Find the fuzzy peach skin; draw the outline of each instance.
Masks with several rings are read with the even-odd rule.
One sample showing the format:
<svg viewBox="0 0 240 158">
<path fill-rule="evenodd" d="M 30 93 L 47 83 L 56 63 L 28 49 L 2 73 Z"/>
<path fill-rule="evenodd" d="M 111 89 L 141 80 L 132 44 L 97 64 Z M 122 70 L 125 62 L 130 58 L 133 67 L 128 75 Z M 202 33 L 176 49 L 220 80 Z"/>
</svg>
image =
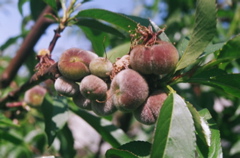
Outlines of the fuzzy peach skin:
<svg viewBox="0 0 240 158">
<path fill-rule="evenodd" d="M 113 99 L 113 103 L 117 108 L 118 109 L 124 112 L 130 112 L 134 110 L 142 104 L 146 99 L 148 95 L 149 91 L 148 85 L 144 78 L 137 72 L 131 69 L 125 69 L 120 72 L 116 75 L 112 81 L 110 89 L 112 98 Z"/>
<path fill-rule="evenodd" d="M 150 46 L 138 45 L 133 48 L 130 53 L 130 64 L 133 69 L 143 74 L 155 74 L 160 75 L 169 73 L 174 70 L 179 59 L 179 55 L 177 50 L 171 43 L 163 41 L 158 41 L 158 43 L 154 45 Z"/>
<path fill-rule="evenodd" d="M 164 91 L 160 90 L 156 90 L 158 91 L 153 92 L 142 105 L 133 112 L 135 118 L 140 122 L 144 124 L 149 125 L 154 124 L 157 120 L 161 108 L 168 95 Z"/>
<path fill-rule="evenodd" d="M 77 48 L 71 48 L 67 50 L 66 50 L 61 56 L 58 62 L 58 68 L 61 74 L 65 77 L 72 80 L 78 80 L 86 76 L 90 73 L 89 69 L 89 65 L 92 60 L 98 57 L 97 55 L 89 51 L 87 51 Z"/>
<path fill-rule="evenodd" d="M 104 77 L 109 77 L 112 70 L 113 70 L 113 66 L 111 62 L 107 59 L 102 57 L 98 57 L 100 58 L 93 59 L 90 63 L 89 67 L 91 74 L 95 75 L 99 77 L 106 78 Z"/>
<path fill-rule="evenodd" d="M 54 87 L 57 92 L 63 95 L 68 97 L 72 97 L 78 94 L 79 93 L 80 93 L 78 84 L 73 81 L 66 78 L 62 76 L 58 78 L 57 78 L 54 84 Z"/>
<path fill-rule="evenodd" d="M 38 85 L 36 86 L 35 86 L 32 88 L 26 91 L 24 95 L 24 101 L 28 104 L 34 106 L 40 106 L 42 104 L 44 97 L 47 92 L 48 91 L 44 88 Z"/>
<path fill-rule="evenodd" d="M 94 75 L 89 75 L 85 77 L 84 77 L 81 82 L 80 85 L 80 91 L 83 96 L 89 99 L 94 101 L 97 100 L 101 100 L 105 98 L 106 94 L 108 88 L 106 83 L 100 78 Z"/>
</svg>

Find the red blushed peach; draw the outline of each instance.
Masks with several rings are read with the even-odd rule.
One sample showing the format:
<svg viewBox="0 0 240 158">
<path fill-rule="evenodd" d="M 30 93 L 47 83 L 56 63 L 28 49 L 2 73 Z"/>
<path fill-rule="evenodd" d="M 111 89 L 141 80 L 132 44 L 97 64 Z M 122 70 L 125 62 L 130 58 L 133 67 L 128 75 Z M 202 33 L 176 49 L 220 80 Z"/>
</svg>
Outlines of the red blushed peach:
<svg viewBox="0 0 240 158">
<path fill-rule="evenodd" d="M 86 76 L 90 73 L 88 67 L 91 61 L 95 58 L 97 58 L 97 55 L 89 51 L 82 50 L 77 48 L 72 48 L 67 50 L 61 55 L 61 56 L 58 62 L 58 68 L 61 74 L 65 77 L 72 80 L 78 80 Z"/>
<path fill-rule="evenodd" d="M 106 83 L 100 78 L 96 76 L 92 75 L 87 75 L 89 76 L 84 77 L 81 82 L 80 85 L 80 91 L 83 96 L 89 99 L 94 101 L 96 100 L 100 100 L 104 99 L 106 95 L 107 89 L 108 88 Z"/>
<path fill-rule="evenodd" d="M 72 97 L 78 94 L 79 92 L 80 94 L 79 89 L 79 85 L 73 81 L 66 78 L 62 76 L 58 78 L 57 78 L 54 84 L 54 87 L 57 92 L 63 95 L 70 97 Z"/>
<path fill-rule="evenodd" d="M 93 59 L 90 63 L 89 67 L 90 71 L 93 75 L 95 75 L 99 77 L 106 78 L 104 77 L 109 77 L 111 72 L 113 68 L 113 66 L 111 62 L 107 59 L 102 57 L 98 57 L 100 58 Z"/>
<path fill-rule="evenodd" d="M 47 91 L 46 89 L 42 87 L 37 85 L 38 86 L 35 86 L 32 88 L 26 91 L 24 95 L 24 101 L 28 104 L 34 106 L 40 106 L 42 103 L 45 95 Z"/>
<path fill-rule="evenodd" d="M 94 112 L 98 115 L 101 116 L 105 116 L 113 114 L 117 109 L 116 108 L 112 103 L 112 99 L 111 96 L 110 91 L 108 91 L 106 96 L 105 99 L 106 100 L 100 101 L 92 101 L 91 103 L 91 107 L 93 111 Z"/>
<path fill-rule="evenodd" d="M 177 50 L 171 43 L 163 41 L 159 41 L 155 44 L 151 46 L 138 45 L 133 48 L 130 53 L 130 64 L 133 69 L 143 74 L 155 74 L 160 75 L 169 73 L 174 70 L 179 58 L 179 55 Z"/>
<path fill-rule="evenodd" d="M 131 69 L 125 69 L 120 72 L 116 75 L 112 81 L 110 91 L 111 89 L 111 95 L 113 100 L 113 104 L 120 110 L 124 112 L 130 112 L 134 110 L 140 106 L 146 99 L 148 95 L 149 91 L 148 85 L 144 78 L 138 73 L 135 71 Z"/>
<path fill-rule="evenodd" d="M 165 91 L 158 90 L 158 91 L 153 92 L 142 105 L 133 112 L 134 115 L 136 119 L 140 122 L 144 124 L 150 125 L 155 123 L 157 120 L 158 116 L 160 112 L 160 110 L 164 102 L 167 97 L 167 93 L 163 92 Z"/>
</svg>

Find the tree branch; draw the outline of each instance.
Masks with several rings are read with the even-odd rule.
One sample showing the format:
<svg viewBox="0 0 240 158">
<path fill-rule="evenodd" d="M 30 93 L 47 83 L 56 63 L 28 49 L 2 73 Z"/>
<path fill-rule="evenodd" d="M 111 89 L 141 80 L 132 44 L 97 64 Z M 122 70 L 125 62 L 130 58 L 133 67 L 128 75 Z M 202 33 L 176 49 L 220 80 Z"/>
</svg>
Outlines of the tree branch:
<svg viewBox="0 0 240 158">
<path fill-rule="evenodd" d="M 52 22 L 48 19 L 44 17 L 44 15 L 50 13 L 54 13 L 50 6 L 47 6 L 43 11 L 41 14 L 33 27 L 23 42 L 20 48 L 17 52 L 15 57 L 13 58 L 9 64 L 9 65 L 3 73 L 0 80 L 0 88 L 4 88 L 8 87 L 11 82 L 16 75 L 16 74 L 20 67 L 23 63 L 27 57 L 29 53 L 31 53 L 35 45 L 47 28 L 51 23 Z"/>
<path fill-rule="evenodd" d="M 30 80 L 29 80 L 24 84 L 20 87 L 14 91 L 10 92 L 5 98 L 0 99 L 0 109 L 7 109 L 6 104 L 8 102 L 14 101 L 17 100 L 20 95 L 21 94 L 32 87 L 50 78 L 56 78 L 60 75 L 57 67 L 57 63 L 54 64 L 48 68 L 45 69 L 44 72 L 39 72 L 41 71 L 36 72 L 31 78 Z"/>
</svg>

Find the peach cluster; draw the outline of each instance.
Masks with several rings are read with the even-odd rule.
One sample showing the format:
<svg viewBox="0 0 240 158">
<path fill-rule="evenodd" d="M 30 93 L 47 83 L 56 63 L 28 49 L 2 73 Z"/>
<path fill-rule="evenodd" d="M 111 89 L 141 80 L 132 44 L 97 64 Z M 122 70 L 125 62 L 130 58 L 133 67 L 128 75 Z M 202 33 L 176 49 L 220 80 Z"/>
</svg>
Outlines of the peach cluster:
<svg viewBox="0 0 240 158">
<path fill-rule="evenodd" d="M 170 43 L 162 41 L 159 41 L 155 44 L 150 46 L 138 45 L 132 48 L 128 55 L 125 55 L 122 59 L 118 59 L 115 63 L 111 63 L 107 58 L 99 57 L 94 53 L 76 48 L 72 48 L 67 50 L 62 54 L 58 63 L 58 68 L 62 76 L 56 79 L 54 86 L 57 92 L 68 97 L 72 97 L 74 103 L 83 109 L 91 110 L 100 116 L 112 115 L 117 110 L 124 112 L 131 112 L 139 122 L 150 125 L 155 123 L 158 117 L 161 108 L 167 96 L 167 92 L 165 90 L 155 86 L 155 80 L 152 78 L 161 78 L 160 75 L 165 75 L 173 71 L 177 63 L 179 56 L 175 47 Z"/>
</svg>

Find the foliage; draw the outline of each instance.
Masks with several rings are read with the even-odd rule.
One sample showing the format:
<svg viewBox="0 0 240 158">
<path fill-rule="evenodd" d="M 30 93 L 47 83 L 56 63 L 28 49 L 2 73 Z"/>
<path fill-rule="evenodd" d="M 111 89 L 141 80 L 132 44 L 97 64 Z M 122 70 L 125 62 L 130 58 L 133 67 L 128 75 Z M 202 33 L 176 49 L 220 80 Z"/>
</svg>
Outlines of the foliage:
<svg viewBox="0 0 240 158">
<path fill-rule="evenodd" d="M 65 1 L 45 0 L 41 1 L 27 0 L 18 0 L 18 12 L 23 16 L 23 4 L 30 3 L 31 17 L 22 18 L 29 21 L 36 21 L 41 17 L 41 13 L 46 6 L 52 7 L 52 12 L 43 16 L 59 24 L 49 48 L 50 54 L 54 46 L 58 47 L 57 40 L 66 27 L 77 26 L 78 31 L 85 35 L 87 39 L 91 42 L 93 51 L 99 56 L 106 56 L 112 63 L 129 52 L 131 44 L 129 33 L 137 28 L 139 24 L 147 27 L 151 26 L 156 33 L 166 26 L 166 31 L 159 35 L 160 40 L 171 41 L 176 47 L 180 55 L 180 59 L 174 72 L 162 78 L 163 85 L 167 87 L 169 94 L 162 107 L 156 123 L 148 127 L 139 123 L 128 114 L 116 113 L 111 116 L 97 116 L 76 106 L 71 98 L 58 95 L 52 87 L 53 83 L 49 80 L 51 71 L 45 73 L 41 64 L 34 66 L 37 62 L 31 55 L 19 65 L 26 65 L 30 75 L 38 74 L 34 69 L 39 69 L 40 75 L 45 74 L 45 78 L 37 77 L 36 84 L 41 81 L 48 91 L 41 106 L 33 106 L 24 102 L 25 88 L 15 91 L 14 90 L 27 85 L 31 88 L 35 78 L 27 79 L 31 76 L 17 75 L 11 82 L 11 87 L 1 88 L 0 97 L 1 110 L 0 121 L 0 157 L 33 157 L 47 155 L 67 157 L 77 157 L 81 155 L 74 149 L 74 136 L 69 124 L 70 116 L 74 114 L 78 116 L 86 122 L 96 131 L 100 134 L 99 151 L 87 153 L 84 157 L 105 157 L 109 158 L 118 157 L 149 157 L 153 158 L 160 157 L 199 157 L 206 158 L 227 157 L 232 158 L 240 156 L 239 144 L 239 130 L 240 108 L 239 104 L 240 90 L 240 77 L 239 70 L 240 66 L 239 53 L 240 38 L 238 34 L 239 30 L 239 18 L 235 17 L 239 14 L 240 4 L 236 2 L 226 7 L 223 3 L 212 0 L 183 1 L 179 0 L 175 2 L 166 0 L 162 1 L 154 0 L 152 4 L 146 4 L 140 15 L 134 16 L 101 9 L 94 9 L 76 10 L 91 0 L 85 0 L 81 2 L 74 0 Z M 32 31 L 26 27 L 27 23 L 23 21 L 22 31 L 19 35 L 9 38 L 1 47 L 1 51 L 7 51 L 10 46 L 16 45 L 18 40 L 27 38 Z M 161 11 L 162 7 L 157 8 L 156 4 L 168 6 L 163 25 L 159 26 L 152 20 L 147 19 L 144 14 L 154 15 Z M 7 66 L 12 60 L 2 55 L 0 59 L 0 75 L 5 74 Z M 104 153 L 99 153 L 103 142 L 107 142 L 111 147 Z M 8 96 L 7 102 L 2 101 Z M 127 118 L 125 122 L 121 121 Z"/>
</svg>

